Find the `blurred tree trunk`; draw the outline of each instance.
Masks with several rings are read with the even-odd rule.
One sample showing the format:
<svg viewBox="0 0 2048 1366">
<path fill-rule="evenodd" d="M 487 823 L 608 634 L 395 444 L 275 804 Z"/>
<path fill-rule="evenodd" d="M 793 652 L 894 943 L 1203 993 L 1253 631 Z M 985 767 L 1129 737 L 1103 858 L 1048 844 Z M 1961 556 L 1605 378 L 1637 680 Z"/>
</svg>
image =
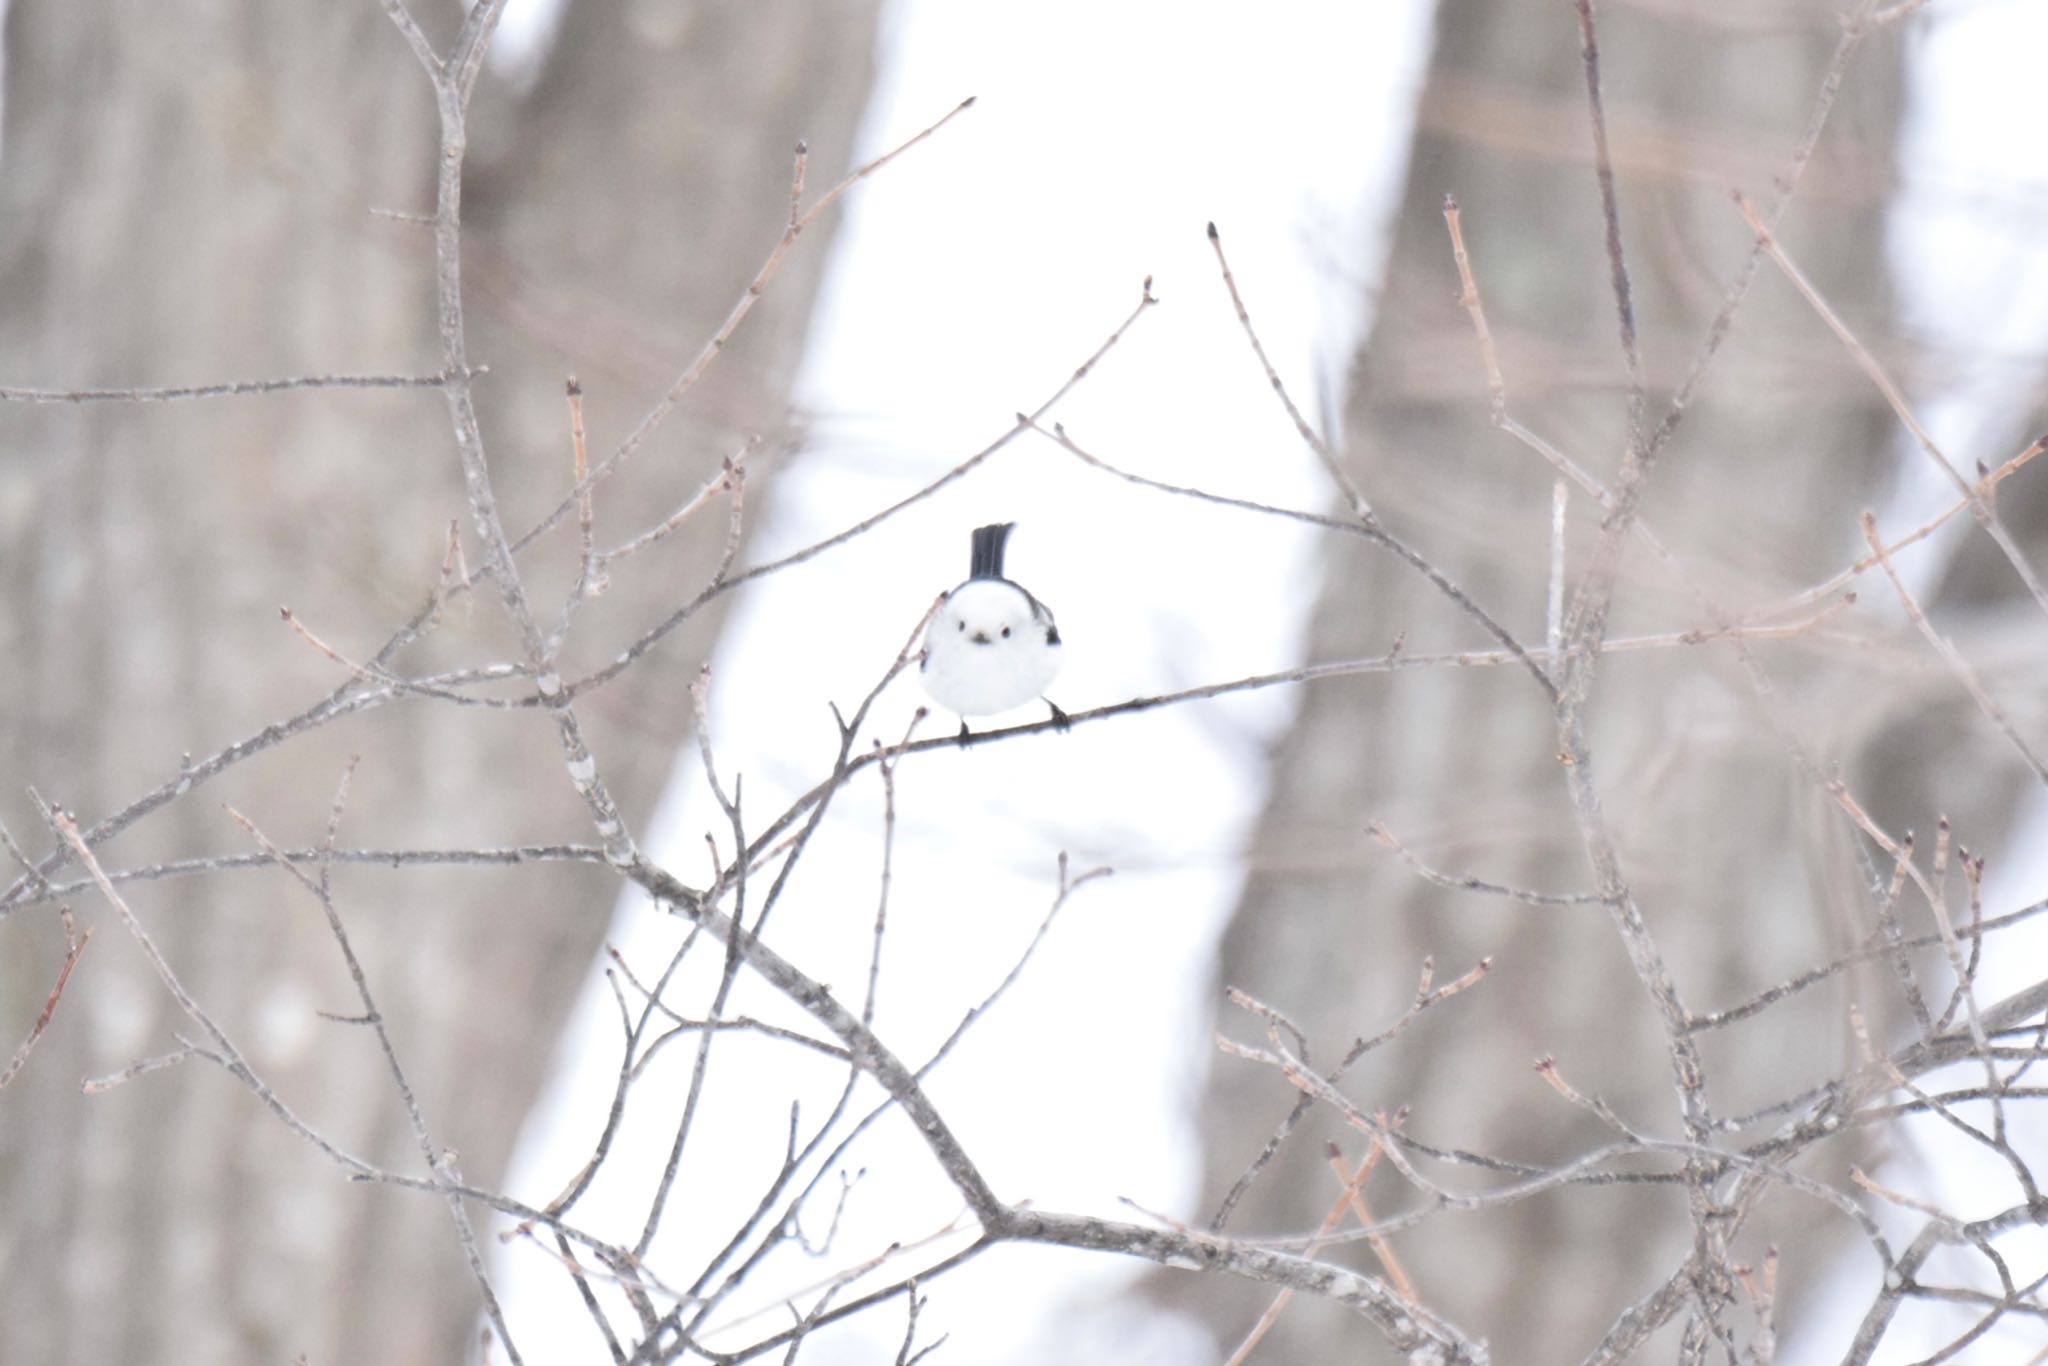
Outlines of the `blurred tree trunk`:
<svg viewBox="0 0 2048 1366">
<path fill-rule="evenodd" d="M 1657 1018 L 1602 905 L 1535 906 L 1430 887 L 1365 832 L 1376 818 L 1435 867 L 1544 891 L 1582 893 L 1594 886 L 1568 807 L 1550 706 L 1522 669 L 1424 669 L 1311 683 L 1276 758 L 1250 877 L 1220 950 L 1219 978 L 1291 1015 L 1324 1069 L 1408 1007 L 1427 956 L 1441 985 L 1490 955 L 1491 975 L 1358 1064 L 1343 1089 L 1366 1107 L 1412 1107 L 1405 1131 L 1424 1142 L 1542 1164 L 1598 1147 L 1613 1134 L 1546 1086 L 1530 1064 L 1553 1053 L 1564 1078 L 1648 1133 L 1682 1134 Z M 1553 473 L 1538 456 L 1489 425 L 1485 375 L 1459 290 L 1442 208 L 1455 194 L 1517 417 L 1608 481 L 1626 444 L 1626 392 L 1594 173 L 1579 32 L 1571 6 L 1445 0 L 1375 325 L 1357 360 L 1342 433 L 1351 468 L 1390 530 L 1433 559 L 1528 646 L 1544 642 Z M 1589 717 L 1604 802 L 1628 876 L 1689 1007 L 1711 1010 L 1831 957 L 1872 918 L 1841 818 L 1794 766 L 1726 645 L 1615 656 L 1602 662 Z M 1662 415 L 1753 239 L 1727 197 L 1734 186 L 1767 203 L 1805 124 L 1838 33 L 1831 8 L 1612 7 L 1600 11 L 1606 101 L 1655 423 Z M 1896 424 L 1841 349 L 1766 263 L 1688 416 L 1654 472 L 1642 513 L 1706 593 L 1733 610 L 1764 605 L 1817 581 L 1861 553 L 1855 518 L 1886 480 Z M 1662 1284 L 1692 1245 L 1682 1192 L 1670 1187 L 1571 1187 L 1484 1214 L 1440 1215 L 1393 1241 L 1425 1302 L 1517 1362 L 1580 1361 L 1624 1308 Z M 1897 34 L 1865 40 L 1783 234 L 1825 293 L 1871 338 L 1889 331 L 1882 235 L 1899 88 Z M 1317 661 L 1492 645 L 1417 575 L 1358 542 L 1332 537 L 1306 655 Z M 1819 990 L 1778 1008 L 1758 1028 L 1703 1040 L 1715 1112 L 1734 1115 L 1837 1073 L 1852 1054 L 1842 990 Z M 1306 1120 L 1228 1224 L 1245 1233 L 1314 1230 L 1337 1195 L 1324 1140 L 1359 1158 L 1365 1140 L 1322 1109 Z M 1202 1106 L 1211 1212 L 1290 1108 L 1295 1092 L 1273 1071 L 1225 1056 L 1215 1060 Z M 1753 647 L 1781 691 L 1781 715 L 1817 752 L 1844 757 L 1829 711 L 1865 665 L 1797 642 Z M 1692 593 L 1636 544 L 1626 553 L 1611 635 L 1709 625 Z M 1295 1300 L 1255 1359 L 1281 1362 L 1380 1361 L 1341 1309 Z M 1269 1296 L 1190 1277 L 1191 1305 L 1227 1344 L 1241 1338 Z M 1790 1297 L 1816 1273 L 1822 1250 L 1795 1225 L 1758 1218 L 1737 1246 L 1754 1259 L 1771 1239 L 1785 1243 Z M 1600 510 L 1574 487 L 1567 574 L 1583 570 Z M 1384 1162 L 1368 1188 L 1380 1216 L 1415 1206 L 1412 1192 Z M 1496 1184 L 1473 1168 L 1435 1169 L 1454 1190 Z M 1256 1040 L 1262 1027 L 1224 1009 L 1223 1031 Z"/>
<path fill-rule="evenodd" d="M 56 388 L 183 384 L 292 375 L 437 371 L 430 235 L 374 210 L 430 210 L 437 126 L 426 78 L 379 5 L 104 6 L 18 0 L 8 9 L 4 167 L 0 212 L 0 382 Z M 432 589 L 450 522 L 471 527 L 442 396 L 423 390 L 311 391 L 190 403 L 0 406 L 0 574 L 10 701 L 0 716 L 0 817 L 34 857 L 52 847 L 27 785 L 94 822 L 177 773 L 180 750 L 201 757 L 306 707 L 348 676 L 278 622 L 282 603 L 344 656 L 367 658 Z M 879 0 L 715 0 L 671 6 L 576 0 L 528 92 L 485 88 L 474 114 L 466 218 L 472 358 L 491 367 L 478 398 L 507 528 L 516 536 L 571 485 L 564 377 L 585 383 L 593 459 L 612 448 L 713 332 L 782 230 L 794 144 L 807 138 L 814 188 L 843 172 L 868 85 Z M 0 1098 L 0 1356 L 16 1362 L 445 1362 L 461 1359 L 479 1300 L 441 1201 L 348 1180 L 227 1078 L 195 1062 L 86 1097 L 78 1079 L 115 1071 L 194 1032 L 96 895 L 75 908 L 98 932 L 36 1054 Z M 617 884 L 598 870 L 337 871 L 338 902 L 434 1136 L 474 1182 L 495 1184 L 610 910 Z M 317 845 L 347 757 L 360 753 L 341 844 L 446 847 L 592 838 L 548 725 L 538 714 L 407 702 L 355 717 L 237 768 L 106 845 L 108 867 L 252 848 L 220 807 L 228 802 L 285 847 Z M 191 991 L 299 1116 L 353 1154 L 407 1172 L 423 1166 L 371 1033 L 317 1015 L 361 1013 L 319 909 L 281 873 L 130 883 L 130 899 Z M 785 401 L 827 243 L 828 223 L 801 245 L 703 386 L 596 501 L 605 545 L 667 514 L 751 434 L 786 440 Z M 721 615 L 713 610 L 581 707 L 594 750 L 630 820 L 644 820 L 686 726 L 688 687 Z M 565 674 L 605 659 L 705 582 L 725 533 L 716 510 L 704 529 L 620 568 L 571 641 Z M 42 1006 L 63 949 L 54 907 L 0 920 L 0 1014 L 8 1052 Z M 398 665 L 409 674 L 516 654 L 488 592 L 466 601 Z M 571 579 L 573 525 L 523 561 L 544 615 Z M 415 2 L 439 42 L 457 11 Z"/>
</svg>

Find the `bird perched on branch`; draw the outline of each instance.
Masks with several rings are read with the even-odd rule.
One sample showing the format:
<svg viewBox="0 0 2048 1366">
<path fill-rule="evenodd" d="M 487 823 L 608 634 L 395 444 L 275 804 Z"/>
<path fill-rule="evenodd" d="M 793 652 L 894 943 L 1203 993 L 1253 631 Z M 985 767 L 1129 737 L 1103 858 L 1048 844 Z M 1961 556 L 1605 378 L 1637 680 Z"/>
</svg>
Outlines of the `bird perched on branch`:
<svg viewBox="0 0 2048 1366">
<path fill-rule="evenodd" d="M 1007 711 L 1037 698 L 1046 701 L 1053 721 L 1065 729 L 1068 715 L 1042 695 L 1062 663 L 1062 641 L 1051 611 L 1023 587 L 1004 576 L 1004 548 L 1014 522 L 981 526 L 971 533 L 970 577 L 945 596 L 927 632 L 919 666 L 924 689 L 937 703 L 962 717 L 959 739 L 963 746 L 971 736 L 965 718 Z"/>
</svg>

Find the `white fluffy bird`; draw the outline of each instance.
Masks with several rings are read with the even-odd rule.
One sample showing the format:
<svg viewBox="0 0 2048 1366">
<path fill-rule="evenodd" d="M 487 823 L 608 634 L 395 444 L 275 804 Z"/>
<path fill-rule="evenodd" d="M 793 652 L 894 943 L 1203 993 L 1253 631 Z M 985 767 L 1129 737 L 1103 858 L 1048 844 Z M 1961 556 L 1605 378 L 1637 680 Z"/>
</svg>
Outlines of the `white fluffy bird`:
<svg viewBox="0 0 2048 1366">
<path fill-rule="evenodd" d="M 920 675 L 925 690 L 939 704 L 962 717 L 959 739 L 964 746 L 970 735 L 965 718 L 1003 712 L 1037 699 L 1046 700 L 1053 720 L 1064 728 L 1068 716 L 1042 694 L 1060 669 L 1063 645 L 1051 611 L 1020 585 L 1003 576 L 1005 543 L 1015 524 L 999 522 L 973 530 L 969 578 L 945 596 L 928 631 L 920 658 Z"/>
</svg>

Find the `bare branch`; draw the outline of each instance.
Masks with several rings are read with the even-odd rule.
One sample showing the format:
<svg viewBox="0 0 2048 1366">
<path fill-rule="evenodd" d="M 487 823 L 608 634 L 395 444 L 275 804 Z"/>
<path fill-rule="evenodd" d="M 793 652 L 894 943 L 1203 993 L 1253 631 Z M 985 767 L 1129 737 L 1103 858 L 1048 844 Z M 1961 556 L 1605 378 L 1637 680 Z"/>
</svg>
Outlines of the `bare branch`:
<svg viewBox="0 0 2048 1366">
<path fill-rule="evenodd" d="M 229 814 L 274 862 L 301 883 L 318 901 L 346 965 L 363 1009 L 363 1019 L 372 1027 L 429 1173 L 446 1180 L 454 1175 L 451 1155 L 439 1148 L 432 1139 L 413 1090 L 370 989 L 365 972 L 347 934 L 329 886 L 330 859 L 322 858 L 319 877 L 311 877 L 289 860 L 244 816 L 228 807 Z M 468 1266 L 479 1291 L 487 1315 L 514 1363 L 520 1359 L 476 1243 L 475 1232 L 460 1196 L 451 1190 L 445 1197 Z M 344 770 L 331 806 L 326 851 L 331 852 L 356 762 L 353 758 Z"/>
<path fill-rule="evenodd" d="M 173 387 L 80 389 L 66 390 L 0 387 L 0 402 L 36 403 L 163 402 L 260 395 L 316 389 L 376 390 L 381 389 L 440 389 L 448 382 L 444 375 L 318 375 Z M 485 366 L 467 372 L 471 378 L 487 373 Z"/>
<path fill-rule="evenodd" d="M 1982 489 L 1967 482 L 1935 442 L 1872 353 L 1855 336 L 1777 243 L 1775 236 L 1747 198 L 1738 192 L 1736 202 L 1756 235 L 1759 246 L 1781 270 L 1847 350 L 1925 452 L 1969 504 L 1972 514 L 2004 555 L 2041 609 L 2048 613 L 2048 585 L 2044 585 L 2023 552 L 1995 515 L 1995 506 Z"/>
<path fill-rule="evenodd" d="M 2040 780 L 2048 783 L 2048 769 L 2018 733 L 2004 709 L 1989 696 L 1973 671 L 1953 644 L 1937 632 L 1894 567 L 1876 529 L 1875 517 L 1867 511 L 1861 517 L 1861 528 L 1865 539 L 1911 620 L 1987 716 L 2007 738 Z"/>
<path fill-rule="evenodd" d="M 1207 225 L 1207 235 L 1236 315 L 1252 350 L 1270 386 L 1303 440 L 1314 453 L 1349 505 L 1355 518 L 1364 526 L 1377 526 L 1377 520 L 1364 494 L 1324 439 L 1308 423 L 1288 393 L 1257 334 L 1225 254 L 1216 225 L 1212 222 Z"/>
<path fill-rule="evenodd" d="M 67 943 L 67 951 L 52 988 L 40 1013 L 26 1037 L 4 1068 L 0 1068 L 0 1089 L 4 1089 L 25 1064 L 31 1051 L 46 1029 L 76 965 L 94 930 L 89 926 L 82 935 L 78 932 L 68 905 L 59 907 Z"/>
<path fill-rule="evenodd" d="M 798 217 L 794 208 L 801 195 L 806 159 L 805 149 L 799 147 L 791 194 L 791 213 L 785 230 L 724 321 L 662 397 L 618 446 L 581 478 L 566 499 L 516 542 L 512 549 L 521 549 L 553 528 L 576 507 L 590 486 L 606 478 L 640 449 L 725 348 L 765 290 L 803 230 L 852 187 L 935 134 L 975 103 L 970 96 L 935 122 L 896 147 L 856 169 L 820 197 L 809 210 Z"/>
</svg>

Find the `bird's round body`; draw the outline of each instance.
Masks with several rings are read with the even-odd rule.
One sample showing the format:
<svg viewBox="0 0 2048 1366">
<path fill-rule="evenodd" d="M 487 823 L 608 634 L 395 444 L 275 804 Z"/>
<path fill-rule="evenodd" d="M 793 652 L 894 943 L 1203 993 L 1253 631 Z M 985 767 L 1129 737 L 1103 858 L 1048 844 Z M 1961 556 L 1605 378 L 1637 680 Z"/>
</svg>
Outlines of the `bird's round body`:
<svg viewBox="0 0 2048 1366">
<path fill-rule="evenodd" d="M 1006 711 L 1040 698 L 1059 670 L 1063 658 L 1060 637 L 1049 611 L 1026 591 L 1005 578 L 977 577 L 963 583 L 946 596 L 926 634 L 920 675 L 924 688 L 936 702 L 962 717 L 983 716 Z"/>
</svg>

